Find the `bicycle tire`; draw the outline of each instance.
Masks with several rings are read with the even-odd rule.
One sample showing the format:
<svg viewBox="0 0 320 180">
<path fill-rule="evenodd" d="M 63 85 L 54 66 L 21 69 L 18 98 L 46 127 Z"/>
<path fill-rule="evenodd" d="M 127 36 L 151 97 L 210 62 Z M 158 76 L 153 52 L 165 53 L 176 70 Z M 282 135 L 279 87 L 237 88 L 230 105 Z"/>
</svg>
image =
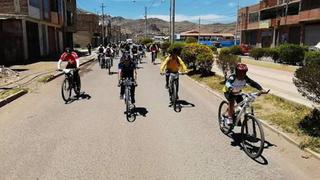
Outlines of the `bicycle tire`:
<svg viewBox="0 0 320 180">
<path fill-rule="evenodd" d="M 181 112 L 181 108 L 180 107 L 177 103 L 177 96 L 178 98 L 177 91 L 177 83 L 178 83 L 176 79 L 173 84 L 173 107 L 175 112 Z"/>
<path fill-rule="evenodd" d="M 72 88 L 70 86 L 70 82 L 68 78 L 65 78 L 62 84 L 61 88 L 61 92 L 63 100 L 67 103 L 70 99 L 71 95 L 71 92 Z"/>
<path fill-rule="evenodd" d="M 219 127 L 222 132 L 227 135 L 228 134 L 232 131 L 233 127 L 234 126 L 227 126 L 224 121 L 223 118 L 226 118 L 221 116 L 223 116 L 221 110 L 222 112 L 222 108 L 225 104 L 227 106 L 230 104 L 226 101 L 222 101 L 219 106 L 218 113 L 218 121 Z"/>
<path fill-rule="evenodd" d="M 247 155 L 253 159 L 257 158 L 257 157 L 261 156 L 262 153 L 264 149 L 264 145 L 265 141 L 264 132 L 261 124 L 259 120 L 258 120 L 252 115 L 248 114 L 246 115 L 241 128 L 242 140 L 242 145 L 244 150 Z M 246 140 L 249 139 L 248 132 L 248 121 L 251 120 L 252 120 L 253 129 L 254 133 L 254 137 L 250 137 L 250 140 L 255 141 L 260 141 L 260 146 L 258 147 L 252 146 L 250 143 L 251 148 L 257 152 L 255 153 L 253 153 L 250 149 L 248 143 L 247 144 Z M 260 139 L 256 137 L 256 128 L 258 128 L 260 136 L 261 136 Z"/>
</svg>

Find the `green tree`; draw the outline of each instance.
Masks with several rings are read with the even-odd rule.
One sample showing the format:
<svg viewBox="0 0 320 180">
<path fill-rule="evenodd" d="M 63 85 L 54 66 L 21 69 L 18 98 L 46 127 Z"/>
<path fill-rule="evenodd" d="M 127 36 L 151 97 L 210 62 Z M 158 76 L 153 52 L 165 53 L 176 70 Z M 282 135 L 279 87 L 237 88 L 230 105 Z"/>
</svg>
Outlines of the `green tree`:
<svg viewBox="0 0 320 180">
<path fill-rule="evenodd" d="M 294 83 L 298 89 L 299 92 L 310 100 L 316 103 L 320 103 L 320 61 L 318 60 L 311 60 L 306 62 L 305 66 L 303 66 L 296 71 L 295 73 L 295 77 L 293 80 Z"/>
<path fill-rule="evenodd" d="M 185 42 L 188 43 L 197 43 L 197 39 L 193 37 L 187 37 Z"/>
<path fill-rule="evenodd" d="M 296 63 L 300 63 L 302 62 L 304 58 L 305 48 L 298 45 L 292 44 L 283 44 L 279 46 L 279 56 L 281 60 L 282 61 L 289 64 L 296 65 L 298 64 Z"/>
</svg>

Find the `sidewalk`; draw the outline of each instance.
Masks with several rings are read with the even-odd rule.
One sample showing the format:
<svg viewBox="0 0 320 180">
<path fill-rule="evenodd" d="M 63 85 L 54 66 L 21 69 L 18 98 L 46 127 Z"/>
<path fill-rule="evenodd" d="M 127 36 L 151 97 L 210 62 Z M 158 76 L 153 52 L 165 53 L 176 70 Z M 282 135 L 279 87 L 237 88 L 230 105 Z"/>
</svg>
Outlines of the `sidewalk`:
<svg viewBox="0 0 320 180">
<path fill-rule="evenodd" d="M 56 73 L 57 65 L 57 61 L 51 61 L 47 62 L 39 62 L 31 64 L 25 65 L 18 65 L 12 66 L 9 68 L 17 72 L 18 72 L 18 76 L 7 77 L 5 78 L 0 78 L 0 92 L 7 89 L 11 89 L 17 87 L 22 87 L 42 77 L 47 76 L 54 75 L 58 73 L 57 71 Z M 94 58 L 96 58 L 96 54 L 92 53 L 91 55 L 87 56 L 80 57 L 80 64 L 84 63 L 93 59 Z M 62 67 L 63 67 L 67 64 L 63 62 Z"/>
</svg>

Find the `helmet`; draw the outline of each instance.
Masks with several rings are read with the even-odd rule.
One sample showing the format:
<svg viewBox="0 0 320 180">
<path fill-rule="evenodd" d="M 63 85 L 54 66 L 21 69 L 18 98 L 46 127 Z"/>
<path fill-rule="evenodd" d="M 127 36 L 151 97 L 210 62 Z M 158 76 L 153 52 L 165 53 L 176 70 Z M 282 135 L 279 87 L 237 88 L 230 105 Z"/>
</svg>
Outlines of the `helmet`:
<svg viewBox="0 0 320 180">
<path fill-rule="evenodd" d="M 241 76 L 245 76 L 248 70 L 248 69 L 247 65 L 242 63 L 238 63 L 236 67 L 236 74 Z"/>
<path fill-rule="evenodd" d="M 69 54 L 71 53 L 71 50 L 68 46 L 66 49 L 65 47 L 65 51 L 68 55 Z"/>
</svg>

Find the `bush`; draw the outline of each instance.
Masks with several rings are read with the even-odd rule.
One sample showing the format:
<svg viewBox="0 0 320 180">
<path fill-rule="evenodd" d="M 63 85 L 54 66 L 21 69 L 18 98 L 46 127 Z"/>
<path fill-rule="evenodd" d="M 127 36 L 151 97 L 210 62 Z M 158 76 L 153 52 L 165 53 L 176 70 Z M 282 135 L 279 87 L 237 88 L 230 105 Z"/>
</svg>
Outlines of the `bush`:
<svg viewBox="0 0 320 180">
<path fill-rule="evenodd" d="M 231 53 L 230 48 L 222 48 L 220 51 L 219 55 L 230 55 Z"/>
<path fill-rule="evenodd" d="M 293 79 L 294 83 L 298 89 L 299 92 L 310 100 L 316 103 L 320 103 L 320 70 L 319 72 L 320 66 L 320 61 L 311 61 L 313 60 L 306 62 L 306 65 L 298 69 L 295 73 L 295 78 Z"/>
<path fill-rule="evenodd" d="M 233 73 L 236 66 L 240 61 L 241 63 L 241 58 L 236 55 L 226 53 L 229 51 L 225 50 L 222 54 L 220 50 L 220 53 L 218 57 L 217 63 L 219 68 L 223 71 L 225 80 L 227 80 L 228 74 L 232 74 Z"/>
<path fill-rule="evenodd" d="M 214 59 L 212 51 L 208 46 L 207 46 L 194 43 L 192 44 L 187 44 L 183 49 L 181 54 L 181 58 L 185 61 L 189 68 L 193 68 L 194 71 L 199 70 L 202 75 L 205 75 L 211 72 L 212 67 Z"/>
<path fill-rule="evenodd" d="M 230 49 L 230 53 L 236 55 L 241 55 L 242 54 L 240 46 L 232 46 L 228 49 Z"/>
<path fill-rule="evenodd" d="M 154 42 L 152 39 L 148 38 L 142 38 L 144 39 L 140 39 L 139 42 L 141 44 L 146 45 L 150 44 Z"/>
<path fill-rule="evenodd" d="M 273 62 L 277 62 L 279 58 L 279 49 L 277 48 L 266 48 L 264 49 L 265 53 L 264 51 L 264 56 L 269 57 L 270 57 L 275 61 Z"/>
<path fill-rule="evenodd" d="M 250 53 L 250 57 L 252 57 L 257 60 L 264 56 L 265 52 L 266 51 L 262 48 L 253 48 Z"/>
<path fill-rule="evenodd" d="M 178 51 L 178 56 L 182 55 L 181 54 L 182 49 L 186 46 L 186 43 L 181 42 L 177 42 L 175 43 L 170 45 L 168 49 L 168 52 L 171 53 L 173 49 L 177 48 L 179 52 Z"/>
<path fill-rule="evenodd" d="M 193 37 L 190 37 L 186 38 L 185 42 L 188 43 L 196 43 L 199 41 L 195 38 Z"/>
<path fill-rule="evenodd" d="M 296 63 L 300 63 L 303 61 L 304 57 L 305 50 L 304 47 L 298 46 L 300 45 L 290 44 L 283 44 L 279 46 L 279 56 L 281 60 L 282 61 L 289 64 L 296 65 L 298 64 Z"/>
<path fill-rule="evenodd" d="M 309 62 L 315 61 L 319 61 L 320 63 L 320 52 L 314 51 L 308 51 L 310 52 L 306 52 L 305 55 L 305 60 L 304 58 L 305 63 L 303 64 L 311 63 Z"/>
<path fill-rule="evenodd" d="M 212 51 L 213 53 L 217 55 L 218 54 L 217 47 L 213 46 L 208 46 Z"/>
</svg>

